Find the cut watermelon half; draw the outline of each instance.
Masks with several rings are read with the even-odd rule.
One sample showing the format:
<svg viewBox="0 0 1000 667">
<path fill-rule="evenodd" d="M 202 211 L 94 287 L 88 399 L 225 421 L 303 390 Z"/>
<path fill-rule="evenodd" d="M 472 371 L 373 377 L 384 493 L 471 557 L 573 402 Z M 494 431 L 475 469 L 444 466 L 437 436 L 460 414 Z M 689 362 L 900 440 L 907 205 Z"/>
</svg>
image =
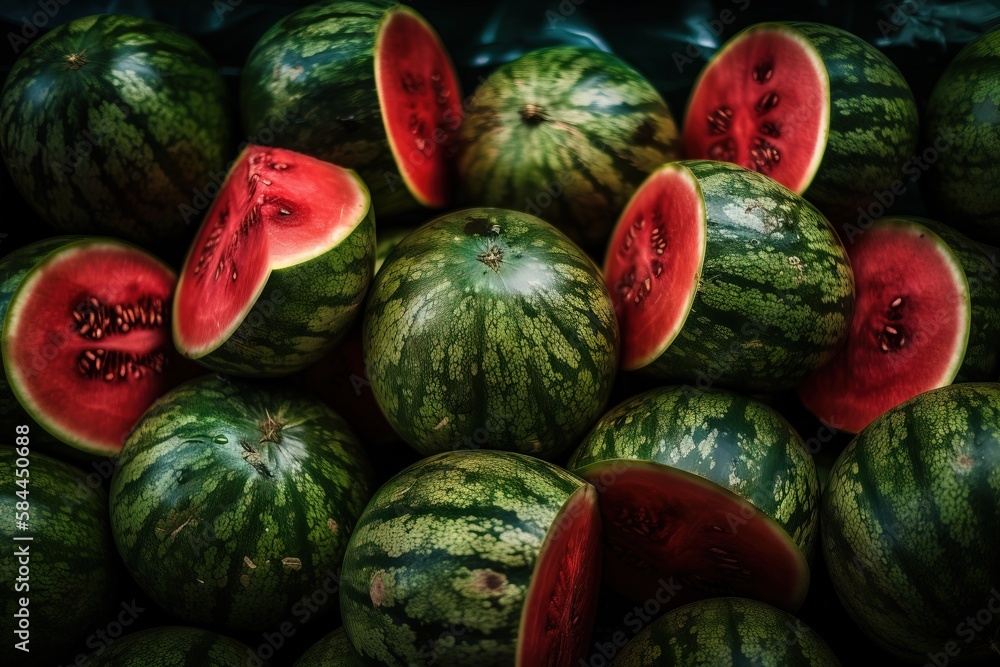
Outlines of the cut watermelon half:
<svg viewBox="0 0 1000 667">
<path fill-rule="evenodd" d="M 56 238 L 40 243 L 53 243 L 54 248 L 27 272 L 10 299 L 3 323 L 2 347 L 3 365 L 10 388 L 22 407 L 51 435 L 63 442 L 91 454 L 116 456 L 136 421 L 155 400 L 177 382 L 177 357 L 170 339 L 170 304 L 176 278 L 171 269 L 138 247 L 113 239 L 68 237 L 61 246 Z"/>
<path fill-rule="evenodd" d="M 812 182 L 822 162 L 829 134 L 831 101 L 829 76 L 821 55 L 801 33 L 778 24 L 765 24 L 744 32 L 724 46 L 704 69 L 694 87 L 687 111 L 683 137 L 685 155 L 736 163 L 769 176 L 798 194 L 803 194 Z"/>
<path fill-rule="evenodd" d="M 448 202 L 456 176 L 454 162 L 456 151 L 454 139 L 462 118 L 460 88 L 451 59 L 433 28 L 417 13 L 404 5 L 399 5 L 388 12 L 380 27 L 376 40 L 376 87 L 383 119 L 391 150 L 407 188 L 422 205 L 437 208 L 442 207 Z"/>
<path fill-rule="evenodd" d="M 972 308 L 968 281 L 959 258 L 941 237 L 915 220 L 882 218 L 848 247 L 857 287 L 856 307 L 847 341 L 832 360 L 804 381 L 798 391 L 803 404 L 826 424 L 843 431 L 858 433 L 884 412 L 918 394 L 951 384 L 962 366 L 969 338 Z"/>
<path fill-rule="evenodd" d="M 316 361 L 332 347 L 354 319 L 371 279 L 374 260 L 374 223 L 368 189 L 356 173 L 294 151 L 250 145 L 236 161 L 206 217 L 181 273 L 174 304 L 174 341 L 181 353 L 215 370 L 242 375 L 272 375 L 290 373 Z"/>
<path fill-rule="evenodd" d="M 605 281 L 615 297 L 616 314 L 622 331 L 622 367 L 628 371 L 646 366 L 661 355 L 677 337 L 692 308 L 701 275 L 707 243 L 707 220 L 704 199 L 697 178 L 684 166 L 668 164 L 650 176 L 629 203 L 616 226 L 605 260 Z"/>
<path fill-rule="evenodd" d="M 798 609 L 806 597 L 810 579 L 809 565 L 800 548 L 778 523 L 743 498 L 703 477 L 662 464 L 633 460 L 616 459 L 594 462 L 574 472 L 600 488 L 600 508 L 604 529 L 606 582 L 614 589 L 641 603 L 651 598 L 650 582 L 673 582 L 678 588 L 668 604 L 672 607 L 719 594 L 750 597 L 792 612 Z M 601 481 L 614 479 L 609 485 Z"/>
<path fill-rule="evenodd" d="M 556 517 L 547 535 L 536 565 L 521 620 L 516 666 L 521 667 L 575 666 L 584 657 L 595 621 L 601 572 L 602 529 L 596 489 L 591 485 L 586 485 L 575 491 Z"/>
</svg>

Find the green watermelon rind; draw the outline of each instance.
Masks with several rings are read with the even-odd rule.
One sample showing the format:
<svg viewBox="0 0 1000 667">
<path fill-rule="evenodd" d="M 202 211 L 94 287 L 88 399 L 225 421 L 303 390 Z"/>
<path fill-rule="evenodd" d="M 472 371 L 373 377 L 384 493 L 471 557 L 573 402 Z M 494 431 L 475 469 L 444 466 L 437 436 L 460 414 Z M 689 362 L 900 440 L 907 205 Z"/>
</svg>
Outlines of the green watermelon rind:
<svg viewBox="0 0 1000 667">
<path fill-rule="evenodd" d="M 270 28 L 255 45 L 243 70 L 241 81 L 241 107 L 245 130 L 252 135 L 274 118 L 290 118 L 289 126 L 275 135 L 274 145 L 302 152 L 357 171 L 368 185 L 380 216 L 391 216 L 419 208 L 421 204 L 398 165 L 385 126 L 376 84 L 376 40 L 383 26 L 396 12 L 403 12 L 430 27 L 415 11 L 392 0 L 350 0 L 339 2 L 318 2 L 290 14 Z M 304 69 L 293 77 L 280 73 L 297 67 Z M 275 62 L 283 63 L 284 70 L 275 69 Z"/>
<path fill-rule="evenodd" d="M 814 206 L 772 179 L 734 164 L 707 160 L 689 160 L 666 165 L 661 170 L 686 169 L 700 184 L 706 211 L 706 242 L 702 268 L 693 303 L 682 328 L 664 352 L 641 369 L 646 373 L 664 380 L 696 383 L 700 387 L 718 384 L 746 390 L 766 391 L 793 387 L 833 356 L 849 330 L 854 303 L 855 284 L 847 253 L 830 222 Z"/>
<path fill-rule="evenodd" d="M 781 414 L 761 402 L 729 391 L 678 386 L 653 389 L 628 399 L 606 412 L 566 463 L 569 470 L 592 482 L 600 477 L 600 469 L 618 464 L 627 466 L 648 465 L 654 472 L 704 480 L 709 491 L 715 487 L 737 505 L 750 504 L 767 520 L 774 523 L 776 533 L 799 549 L 808 586 L 808 561 L 812 556 L 819 529 L 819 484 L 815 465 L 800 435 Z"/>
<path fill-rule="evenodd" d="M 124 446 L 111 481 L 110 510 L 112 530 L 119 553 L 136 582 L 156 602 L 187 622 L 239 631 L 266 630 L 278 626 L 294 603 L 318 589 L 337 574 L 351 532 L 374 487 L 374 471 L 358 440 L 341 416 L 320 402 L 290 390 L 208 376 L 184 383 L 159 399 L 140 420 Z M 270 417 L 284 424 L 276 443 L 264 425 Z M 330 612 L 328 604 L 317 614 Z"/>
<path fill-rule="evenodd" d="M 318 361 L 334 349 L 360 316 L 374 273 L 376 242 L 374 211 L 367 186 L 356 172 L 349 172 L 368 203 L 366 211 L 360 216 L 350 232 L 333 246 L 311 258 L 289 266 L 269 269 L 242 316 L 235 318 L 226 331 L 221 331 L 215 346 L 205 350 L 187 349 L 180 333 L 180 303 L 174 300 L 173 321 L 174 339 L 179 352 L 212 370 L 240 377 L 273 377 L 291 374 Z M 188 265 L 196 259 L 189 255 L 178 282 L 188 279 Z"/>
<path fill-rule="evenodd" d="M 493 71 L 476 91 L 472 106 L 460 129 L 459 177 L 472 204 L 520 210 L 544 218 L 586 248 L 603 246 L 616 219 L 640 183 L 657 167 L 680 157 L 679 135 L 671 112 L 658 92 L 642 75 L 614 55 L 593 49 L 564 45 L 535 50 Z M 531 126 L 521 119 L 522 106 L 533 101 L 532 94 L 552 118 Z"/>
<path fill-rule="evenodd" d="M 593 488 L 584 480 L 550 463 L 521 454 L 486 450 L 444 453 L 426 458 L 397 474 L 376 492 L 358 523 L 346 552 L 342 574 L 340 600 L 345 629 L 353 645 L 366 662 L 401 666 L 420 662 L 430 652 L 452 664 L 513 665 L 523 609 L 529 597 L 534 569 L 561 512 L 575 495 Z M 473 586 L 477 569 L 501 573 L 505 582 L 499 599 Z"/>
<path fill-rule="evenodd" d="M 268 662 L 262 659 L 252 648 L 237 640 L 205 629 L 182 626 L 162 626 L 138 631 L 122 637 L 90 654 L 84 662 L 82 667 L 178 667 L 189 665 L 202 665 L 214 667 L 267 667 Z"/>
<path fill-rule="evenodd" d="M 988 602 L 1000 577 L 1000 534 L 994 529 L 1000 522 L 996 500 L 1000 493 L 1000 383 L 969 383 L 951 385 L 921 394 L 879 416 L 843 450 L 834 467 L 822 503 L 821 529 L 824 555 L 837 596 L 856 624 L 886 651 L 909 661 L 924 662 L 928 653 L 941 652 L 949 641 L 959 640 L 963 661 L 995 655 L 990 633 L 957 634 L 960 622 Z"/>
<path fill-rule="evenodd" d="M 372 389 L 384 414 L 402 438 L 424 455 L 460 448 L 500 448 L 548 458 L 570 446 L 600 415 L 608 398 L 618 362 L 619 333 L 610 297 L 595 263 L 558 230 L 534 216 L 502 209 L 465 209 L 431 220 L 401 241 L 376 276 L 366 304 L 363 325 L 364 354 Z M 495 236 L 513 259 L 510 275 L 502 265 L 495 273 L 475 258 L 494 237 L 493 232 L 465 233 L 468 224 L 501 230 Z M 523 286 L 516 291 L 503 282 L 516 276 Z M 538 267 L 527 271 L 529 260 Z"/>
<path fill-rule="evenodd" d="M 8 665 L 22 664 L 29 654 L 34 664 L 52 664 L 90 629 L 95 618 L 102 618 L 118 600 L 116 594 L 120 579 L 116 562 L 115 548 L 107 518 L 108 497 L 99 484 L 75 467 L 34 450 L 35 430 L 29 427 L 27 434 L 27 457 L 18 457 L 20 447 L 0 446 L 0 476 L 5 482 L 0 498 L 0 534 L 8 546 L 0 557 L 4 618 L 12 620 L 22 598 L 27 598 L 29 618 L 28 653 L 15 649 L 14 644 L 25 638 L 8 637 L 0 651 L 0 658 Z M 15 519 L 21 512 L 15 505 L 27 501 L 28 530 L 16 529 Z M 29 565 L 30 573 L 17 585 L 19 565 Z M 17 443 L 13 424 L 7 424 L 10 429 L 3 441 Z M 19 561 L 18 550 L 26 549 L 29 562 Z M 15 470 L 27 470 L 29 477 L 15 476 Z M 26 466 L 15 465 L 18 458 L 27 459 Z M 14 628 L 17 621 L 5 622 L 5 628 Z M 19 537 L 28 536 L 32 541 L 13 541 Z M 14 481 L 26 480 L 24 487 Z M 15 494 L 26 490 L 25 497 Z"/>
<path fill-rule="evenodd" d="M 0 114 L 0 147 L 14 181 L 22 195 L 43 218 L 60 232 L 121 235 L 145 244 L 179 239 L 187 231 L 185 210 L 216 173 L 224 169 L 229 142 L 228 101 L 224 82 L 209 54 L 190 37 L 165 24 L 141 17 L 114 14 L 83 17 L 57 27 L 39 38 L 17 59 L 4 85 Z M 80 81 L 76 84 L 61 60 L 73 52 L 89 54 L 92 60 L 77 71 Z M 119 68 L 108 72 L 114 62 Z"/>
<path fill-rule="evenodd" d="M 924 142 L 928 153 L 933 149 L 936 159 L 927 161 L 926 187 L 921 183 L 929 201 L 941 217 L 971 237 L 993 244 L 1000 243 L 1000 191 L 996 186 L 1000 181 L 1000 88 L 1000 28 L 994 28 L 964 47 L 945 70 L 931 94 L 924 117 Z"/>
<path fill-rule="evenodd" d="M 763 665 L 787 667 L 840 667 L 841 663 L 819 634 L 790 614 L 760 602 L 741 598 L 723 597 L 695 602 L 676 609 L 655 620 L 635 636 L 611 664 L 615 667 L 687 667 L 695 665 L 730 665 L 741 667 Z"/>
</svg>

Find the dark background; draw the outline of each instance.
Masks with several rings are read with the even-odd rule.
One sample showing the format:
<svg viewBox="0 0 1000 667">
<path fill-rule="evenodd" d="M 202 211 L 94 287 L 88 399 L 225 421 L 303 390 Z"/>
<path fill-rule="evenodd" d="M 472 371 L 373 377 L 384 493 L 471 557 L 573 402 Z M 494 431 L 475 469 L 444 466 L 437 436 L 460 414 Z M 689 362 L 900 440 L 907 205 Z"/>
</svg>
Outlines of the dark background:
<svg viewBox="0 0 1000 667">
<path fill-rule="evenodd" d="M 412 4 L 436 27 L 457 64 L 466 95 L 473 91 L 480 76 L 534 48 L 565 42 L 614 52 L 649 78 L 665 97 L 680 125 L 689 91 L 699 70 L 719 46 L 749 24 L 767 20 L 813 20 L 841 27 L 876 45 L 901 68 L 922 110 L 943 68 L 966 43 L 1000 23 L 1000 0 L 870 2 L 729 0 L 634 2 L 599 0 L 513 0 L 463 3 L 440 0 L 412 0 Z M 32 41 L 48 29 L 82 16 L 98 13 L 125 13 L 159 19 L 193 35 L 215 57 L 232 92 L 234 146 L 243 140 L 236 109 L 240 69 L 252 46 L 269 26 L 307 1 L 255 2 L 248 0 L 176 0 L 172 2 L 59 0 L 0 1 L 0 81 L 4 80 L 19 50 L 26 48 L 14 35 Z M 820 557 L 814 559 L 813 580 L 808 598 L 799 616 L 823 636 L 847 666 L 867 661 L 886 666 L 897 662 L 877 649 L 848 618 L 836 598 Z M 0 256 L 30 241 L 51 234 L 17 194 L 5 169 L 0 169 L 0 235 Z M 806 440 L 821 445 L 816 457 L 821 470 L 828 469 L 850 437 L 840 434 L 830 440 L 818 422 L 803 411 L 792 393 L 767 398 L 793 422 Z M 309 645 L 340 623 L 337 619 L 319 619 L 295 625 L 292 637 L 283 638 L 272 660 L 274 665 L 291 664 Z M 635 604 L 605 594 L 594 640 L 611 649 L 610 638 L 619 630 L 631 639 L 633 631 L 624 620 Z M 123 584 L 113 603 L 134 599 L 146 609 L 127 630 L 180 623 L 162 612 L 135 587 L 123 571 Z M 417 459 L 405 445 L 386 445 L 374 458 L 382 463 L 384 479 Z M 894 203 L 891 214 L 925 214 L 918 183 Z M 616 386 L 612 404 L 650 386 L 641 378 L 622 376 Z M 255 649 L 268 641 L 261 634 L 237 636 Z M 388 223 L 416 224 L 432 217 L 424 213 Z M 105 629 L 117 612 L 94 620 L 94 631 Z M 59 664 L 71 664 L 77 654 L 90 651 L 83 642 Z M 588 664 L 600 667 L 608 662 L 596 647 Z M 183 247 L 172 252 L 156 249 L 176 264 L 182 259 Z M 44 6 L 59 7 L 52 17 L 42 14 Z M 271 634 L 271 645 L 278 643 L 278 634 Z"/>
</svg>

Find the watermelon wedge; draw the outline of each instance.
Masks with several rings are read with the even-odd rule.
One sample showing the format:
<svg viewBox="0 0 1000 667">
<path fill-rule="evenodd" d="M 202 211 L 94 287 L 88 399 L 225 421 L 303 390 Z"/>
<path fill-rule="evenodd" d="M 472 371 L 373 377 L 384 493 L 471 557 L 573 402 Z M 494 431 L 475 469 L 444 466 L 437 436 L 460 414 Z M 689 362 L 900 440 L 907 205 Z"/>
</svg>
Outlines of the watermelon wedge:
<svg viewBox="0 0 1000 667">
<path fill-rule="evenodd" d="M 181 353 L 212 369 L 242 376 L 271 376 L 291 373 L 316 361 L 333 348 L 354 321 L 373 275 L 375 251 L 374 215 L 367 187 L 354 172 L 293 151 L 250 145 L 235 162 L 190 251 L 178 283 L 174 309 L 174 340 Z"/>
</svg>

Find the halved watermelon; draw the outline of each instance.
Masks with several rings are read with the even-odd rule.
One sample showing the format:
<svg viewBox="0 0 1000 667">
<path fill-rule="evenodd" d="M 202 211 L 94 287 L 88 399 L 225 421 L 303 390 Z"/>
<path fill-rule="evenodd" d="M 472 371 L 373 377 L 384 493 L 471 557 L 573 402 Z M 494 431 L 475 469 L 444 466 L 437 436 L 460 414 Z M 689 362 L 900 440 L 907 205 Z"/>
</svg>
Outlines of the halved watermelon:
<svg viewBox="0 0 1000 667">
<path fill-rule="evenodd" d="M 393 477 L 375 493 L 353 530 L 342 570 L 340 600 L 346 633 L 366 664 L 402 666 L 424 664 L 575 667 L 584 655 L 594 622 L 600 585 L 601 521 L 594 487 L 558 466 L 526 455 L 493 450 L 447 452 L 421 460 Z"/>
<path fill-rule="evenodd" d="M 0 399 L 4 424 L 22 423 L 28 415 L 57 440 L 91 454 L 116 455 L 137 420 L 153 401 L 181 379 L 174 371 L 179 360 L 170 341 L 170 304 L 176 280 L 174 271 L 140 248 L 115 239 L 65 236 L 47 239 L 16 250 L 0 260 L 0 322 L 2 326 L 2 358 L 5 377 L 0 376 Z"/>
<path fill-rule="evenodd" d="M 180 352 L 212 369 L 237 375 L 264 376 L 287 374 L 307 366 L 329 352 L 355 319 L 373 275 L 375 246 L 373 210 L 366 185 L 354 172 L 292 151 L 251 145 L 247 147 L 232 167 L 201 228 L 180 275 L 174 307 L 174 340 Z"/>
<path fill-rule="evenodd" d="M 671 603 L 676 605 L 715 595 L 737 595 L 758 599 L 792 612 L 803 603 L 810 579 L 808 560 L 817 534 L 819 487 L 815 466 L 799 435 L 776 411 L 750 398 L 719 390 L 698 390 L 688 386 L 656 388 L 622 403 L 604 415 L 571 458 L 567 467 L 598 488 L 604 534 L 606 580 L 614 589 L 642 603 L 662 580 L 673 580 L 680 588 Z"/>
<path fill-rule="evenodd" d="M 997 340 L 1000 334 L 1000 281 L 984 252 L 961 234 L 941 224 L 923 218 L 881 218 L 848 248 L 857 286 L 856 308 L 847 341 L 832 360 L 804 381 L 798 391 L 804 405 L 828 425 L 857 434 L 882 413 L 916 395 L 958 381 L 995 380 L 998 369 Z"/>
<path fill-rule="evenodd" d="M 461 88 L 450 57 L 433 28 L 411 7 L 387 0 L 356 0 L 349 2 L 317 2 L 288 15 L 263 35 L 251 52 L 241 78 L 241 106 L 246 132 L 255 135 L 278 119 L 283 119 L 281 132 L 273 132 L 274 143 L 358 171 L 370 188 L 379 216 L 395 214 L 421 206 L 442 207 L 450 200 L 455 178 L 455 136 L 463 116 Z"/>
<path fill-rule="evenodd" d="M 918 116 L 915 101 L 905 79 L 893 63 L 869 43 L 841 29 L 813 22 L 758 23 L 737 34 L 716 54 L 701 73 L 689 100 L 683 136 L 686 157 L 731 161 L 767 175 L 822 207 L 826 213 L 844 213 L 874 200 L 873 192 L 889 188 L 916 149 Z"/>
<path fill-rule="evenodd" d="M 791 388 L 831 357 L 848 329 L 853 301 L 853 280 L 847 254 L 830 223 L 815 207 L 769 177 L 727 162 L 693 160 L 664 164 L 640 186 L 619 219 L 606 254 L 604 275 L 622 331 L 622 368 L 643 371 L 666 379 L 752 390 Z"/>
</svg>

